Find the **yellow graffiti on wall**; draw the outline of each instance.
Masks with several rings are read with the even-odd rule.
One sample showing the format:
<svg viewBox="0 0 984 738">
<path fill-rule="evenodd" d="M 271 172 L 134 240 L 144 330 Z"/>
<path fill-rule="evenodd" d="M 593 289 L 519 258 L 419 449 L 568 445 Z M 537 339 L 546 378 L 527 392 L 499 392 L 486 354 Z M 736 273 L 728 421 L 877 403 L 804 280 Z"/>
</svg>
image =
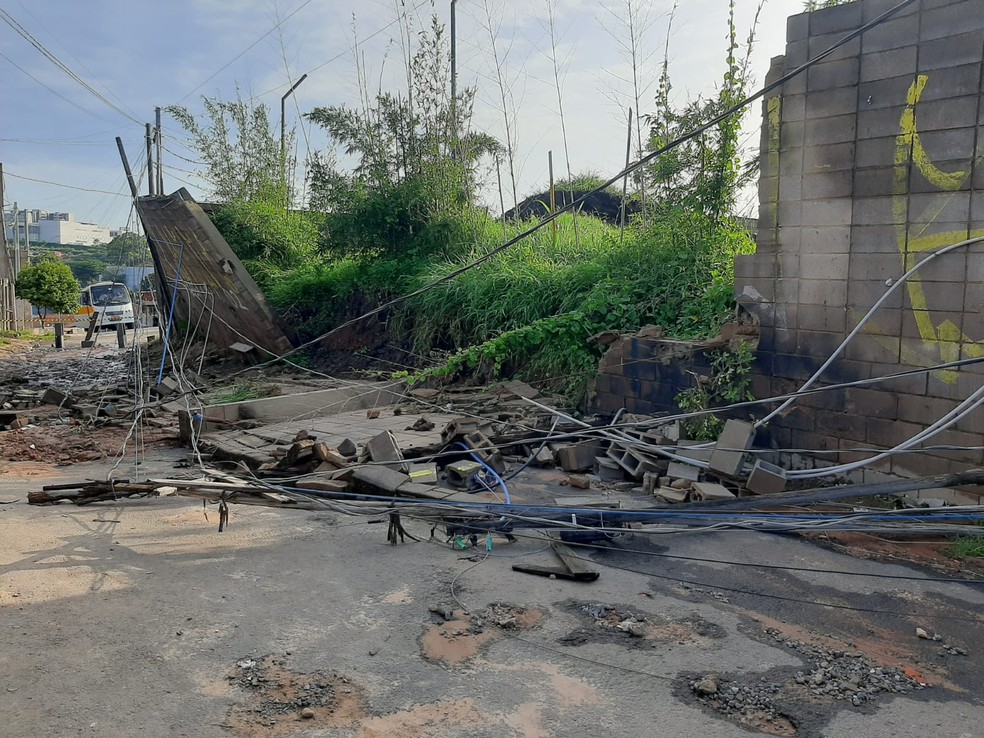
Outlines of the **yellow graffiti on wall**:
<svg viewBox="0 0 984 738">
<path fill-rule="evenodd" d="M 925 234 L 957 192 L 964 188 L 971 174 L 970 169 L 951 172 L 944 171 L 934 164 L 923 146 L 917 124 L 916 107 L 929 80 L 928 75 L 919 75 L 908 90 L 906 104 L 902 114 L 895 148 L 893 180 L 893 219 L 896 225 L 898 247 L 903 259 L 904 268 L 908 270 L 917 263 L 920 253 L 934 250 L 953 243 L 984 234 L 984 229 L 971 234 L 968 228 Z M 918 271 L 907 281 L 908 293 L 919 334 L 927 348 L 939 353 L 940 360 L 944 362 L 954 361 L 960 358 L 961 346 L 967 357 L 984 357 L 984 341 L 977 341 L 968 336 L 949 319 L 934 325 L 922 281 L 921 275 Z M 926 224 L 917 227 L 910 225 L 913 218 L 910 212 L 909 189 L 910 163 L 919 174 L 942 192 L 938 207 L 918 220 Z M 949 384 L 957 380 L 954 372 L 940 372 L 938 377 Z M 947 198 L 944 193 L 953 193 Z"/>
</svg>

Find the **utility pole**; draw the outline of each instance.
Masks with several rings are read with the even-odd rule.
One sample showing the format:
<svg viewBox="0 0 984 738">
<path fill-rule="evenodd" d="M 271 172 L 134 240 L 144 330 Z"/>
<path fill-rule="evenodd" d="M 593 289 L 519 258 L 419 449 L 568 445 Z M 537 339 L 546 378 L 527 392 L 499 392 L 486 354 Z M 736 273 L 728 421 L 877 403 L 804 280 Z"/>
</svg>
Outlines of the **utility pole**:
<svg viewBox="0 0 984 738">
<path fill-rule="evenodd" d="M 150 123 L 146 123 L 145 128 L 146 156 L 147 160 L 148 191 L 148 195 L 155 196 L 155 177 L 153 157 L 153 142 L 152 127 Z"/>
<path fill-rule="evenodd" d="M 156 167 L 157 171 L 156 190 L 159 195 L 163 195 L 163 191 L 164 187 L 163 182 L 162 155 L 163 148 L 162 135 L 162 111 L 161 107 L 155 107 L 155 119 L 156 127 L 155 134 L 157 158 Z"/>
<path fill-rule="evenodd" d="M 286 123 L 285 119 L 286 105 L 286 100 L 299 86 L 306 79 L 308 75 L 304 73 L 281 98 L 280 117 L 280 126 L 281 130 L 280 135 L 281 163 L 283 170 L 284 185 L 286 185 L 287 179 L 286 152 Z"/>
</svg>

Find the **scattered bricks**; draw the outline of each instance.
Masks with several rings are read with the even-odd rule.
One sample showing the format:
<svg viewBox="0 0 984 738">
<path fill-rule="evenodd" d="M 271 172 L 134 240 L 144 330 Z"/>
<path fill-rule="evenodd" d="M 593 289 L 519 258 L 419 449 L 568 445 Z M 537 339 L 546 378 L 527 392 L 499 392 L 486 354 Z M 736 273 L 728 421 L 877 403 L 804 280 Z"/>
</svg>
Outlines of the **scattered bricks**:
<svg viewBox="0 0 984 738">
<path fill-rule="evenodd" d="M 181 389 L 180 381 L 173 377 L 169 376 L 163 378 L 161 382 L 157 385 L 156 390 L 159 396 L 164 397 L 171 395 L 177 392 Z"/>
<path fill-rule="evenodd" d="M 396 494 L 401 485 L 409 481 L 405 474 L 383 466 L 364 466 L 356 469 L 351 477 L 359 484 L 390 495 Z"/>
<path fill-rule="evenodd" d="M 692 480 L 684 479 L 673 479 L 668 486 L 673 489 L 682 490 L 689 490 L 692 484 Z"/>
<path fill-rule="evenodd" d="M 394 435 L 389 431 L 384 431 L 368 441 L 366 445 L 366 451 L 368 458 L 374 462 L 383 463 L 388 468 L 405 473 L 408 471 L 408 465 L 404 462 L 404 458 Z"/>
<path fill-rule="evenodd" d="M 42 403 L 51 405 L 71 407 L 74 401 L 71 396 L 56 389 L 49 387 L 45 391 L 41 398 Z"/>
<path fill-rule="evenodd" d="M 771 494 L 782 492 L 786 486 L 786 479 L 785 470 L 780 467 L 758 459 L 754 464 L 746 485 L 748 490 L 757 494 Z"/>
<path fill-rule="evenodd" d="M 316 441 L 309 438 L 305 438 L 293 443 L 289 448 L 284 458 L 284 462 L 285 466 L 290 467 L 310 460 L 316 456 L 315 449 Z"/>
<path fill-rule="evenodd" d="M 483 468 L 481 464 L 475 461 L 469 460 L 451 463 L 446 466 L 448 484 L 454 486 L 466 489 L 472 486 L 472 480 Z"/>
<path fill-rule="evenodd" d="M 646 472 L 643 476 L 643 492 L 647 495 L 653 495 L 660 486 L 662 477 L 659 474 L 651 472 Z"/>
<path fill-rule="evenodd" d="M 408 426 L 405 430 L 419 432 L 426 432 L 434 429 L 435 425 L 434 423 L 424 416 L 420 416 L 412 425 Z"/>
<path fill-rule="evenodd" d="M 578 443 L 556 447 L 555 452 L 557 461 L 563 470 L 569 472 L 577 472 L 593 468 L 596 457 L 603 453 L 602 445 L 595 441 L 586 441 Z"/>
<path fill-rule="evenodd" d="M 26 416 L 19 416 L 7 422 L 6 426 L 8 430 L 17 430 L 27 426 L 30 422 Z"/>
<path fill-rule="evenodd" d="M 439 391 L 435 389 L 425 388 L 409 390 L 409 396 L 422 400 L 431 400 L 439 395 Z"/>
<path fill-rule="evenodd" d="M 679 503 L 686 502 L 689 494 L 688 489 L 677 489 L 670 487 L 659 487 L 654 491 L 654 495 L 660 499 L 670 503 Z"/>
<path fill-rule="evenodd" d="M 236 342 L 227 347 L 244 365 L 249 366 L 259 363 L 260 359 L 259 353 L 253 345 L 242 342 Z"/>
<path fill-rule="evenodd" d="M 353 457 L 358 453 L 358 448 L 354 441 L 346 437 L 338 446 L 338 453 L 345 457 Z"/>
<path fill-rule="evenodd" d="M 488 466 L 501 476 L 505 471 L 505 464 L 501 453 L 492 443 L 487 436 L 480 431 L 476 430 L 463 435 L 463 442 Z"/>
<path fill-rule="evenodd" d="M 615 482 L 624 480 L 624 472 L 622 468 L 612 460 L 605 457 L 595 457 L 593 467 L 596 476 L 603 482 Z"/>
<path fill-rule="evenodd" d="M 681 429 L 679 421 L 673 421 L 673 422 L 659 426 L 658 426 L 657 431 L 668 441 L 672 443 L 676 443 L 680 441 Z"/>
<path fill-rule="evenodd" d="M 314 455 L 319 461 L 327 462 L 338 468 L 342 468 L 348 465 L 349 462 L 347 458 L 333 450 L 325 442 L 318 442 L 312 447 Z"/>
<path fill-rule="evenodd" d="M 332 479 L 304 479 L 299 481 L 295 484 L 296 488 L 330 492 L 345 492 L 348 488 L 348 484 L 343 481 Z"/>
<path fill-rule="evenodd" d="M 373 408 L 366 411 L 367 419 L 376 419 L 380 417 L 380 410 L 377 408 Z"/>
<path fill-rule="evenodd" d="M 481 432 L 487 436 L 492 433 L 492 428 L 489 422 L 482 419 L 472 418 L 455 418 L 443 429 L 441 434 L 442 440 L 446 443 L 450 443 L 458 440 L 462 440 L 465 435 L 477 431 Z"/>
<path fill-rule="evenodd" d="M 693 482 L 691 489 L 691 495 L 695 501 L 705 501 L 731 499 L 735 497 L 734 493 L 729 490 L 721 484 L 702 482 Z"/>
<path fill-rule="evenodd" d="M 700 468 L 687 463 L 678 461 L 671 461 L 668 466 L 666 475 L 672 479 L 679 479 L 691 481 L 695 481 L 699 479 L 700 473 Z"/>
<path fill-rule="evenodd" d="M 590 479 L 585 475 L 573 474 L 567 477 L 568 484 L 573 488 L 582 489 L 590 489 Z"/>
<path fill-rule="evenodd" d="M 437 485 L 438 477 L 437 469 L 435 464 L 415 464 L 410 467 L 409 477 L 412 482 L 419 484 Z"/>
<path fill-rule="evenodd" d="M 534 466 L 541 467 L 550 467 L 555 465 L 556 461 L 554 453 L 549 447 L 544 446 L 533 455 L 531 462 Z"/>
<path fill-rule="evenodd" d="M 714 448 L 709 461 L 709 469 L 717 474 L 735 479 L 740 476 L 745 457 L 745 452 L 752 444 L 755 434 L 755 427 L 751 424 L 740 420 L 729 419 Z"/>
</svg>

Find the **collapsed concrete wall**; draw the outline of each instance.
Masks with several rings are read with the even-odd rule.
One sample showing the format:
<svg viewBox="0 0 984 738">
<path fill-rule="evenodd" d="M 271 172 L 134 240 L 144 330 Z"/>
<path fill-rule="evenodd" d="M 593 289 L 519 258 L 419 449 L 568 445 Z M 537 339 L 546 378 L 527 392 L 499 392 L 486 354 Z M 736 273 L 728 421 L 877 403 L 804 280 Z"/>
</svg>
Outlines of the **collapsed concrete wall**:
<svg viewBox="0 0 984 738">
<path fill-rule="evenodd" d="M 287 326 L 280 324 L 269 308 L 262 292 L 198 203 L 183 188 L 171 195 L 137 198 L 136 207 L 146 232 L 159 281 L 158 300 L 163 315 L 167 320 L 173 297 L 176 329 L 186 329 L 200 337 L 208 336 L 211 344 L 226 348 L 234 344 L 251 345 L 272 356 L 291 350 Z"/>
<path fill-rule="evenodd" d="M 736 261 L 737 300 L 762 324 L 754 392 L 762 398 L 794 390 L 829 356 L 868 310 L 905 271 L 945 245 L 984 234 L 984 2 L 980 0 L 921 0 L 842 48 L 768 97 L 763 104 L 758 251 Z M 852 381 L 984 354 L 984 243 L 936 258 L 890 298 L 823 377 L 828 382 Z M 775 442 L 787 448 L 892 447 L 932 424 L 984 383 L 984 364 L 959 369 L 924 373 L 867 387 L 828 392 L 804 398 L 769 426 Z M 769 79 L 777 79 L 896 4 L 896 0 L 865 0 L 789 18 L 785 56 L 774 59 Z M 941 451 L 899 455 L 879 468 L 902 474 L 946 472 L 982 462 L 981 451 Z M 930 443 L 979 447 L 984 429 L 984 409 L 962 419 Z M 866 455 L 844 452 L 839 460 L 850 461 Z"/>
</svg>

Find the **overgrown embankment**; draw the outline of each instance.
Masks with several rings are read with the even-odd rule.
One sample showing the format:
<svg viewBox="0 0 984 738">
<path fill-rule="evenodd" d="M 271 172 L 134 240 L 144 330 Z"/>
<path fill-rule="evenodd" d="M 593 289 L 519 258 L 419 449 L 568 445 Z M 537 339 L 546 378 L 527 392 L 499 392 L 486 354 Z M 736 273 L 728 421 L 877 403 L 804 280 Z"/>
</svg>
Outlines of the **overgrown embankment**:
<svg viewBox="0 0 984 738">
<path fill-rule="evenodd" d="M 589 217 L 565 215 L 557 221 L 556 237 L 548 225 L 480 266 L 415 297 L 386 317 L 386 324 L 366 345 L 396 342 L 425 357 L 434 349 L 452 352 L 449 360 L 437 366 L 418 365 L 424 376 L 492 378 L 514 376 L 578 392 L 595 369 L 599 349 L 587 339 L 607 329 L 632 330 L 649 323 L 661 325 L 669 336 L 684 338 L 713 334 L 732 312 L 733 255 L 753 248 L 749 235 L 736 223 L 680 208 L 651 213 L 646 223 L 634 223 L 624 231 Z M 234 206 L 217 216 L 216 222 L 265 290 L 272 307 L 288 318 L 306 340 L 382 302 L 427 286 L 529 227 L 529 222 L 503 225 L 477 210 L 463 209 L 457 218 L 442 219 L 434 233 L 420 232 L 417 240 L 429 243 L 428 249 L 335 255 L 319 244 L 318 224 L 308 216 Z M 321 218 L 321 239 L 332 224 L 332 215 Z M 282 244 L 279 248 L 258 248 L 265 242 Z"/>
</svg>

